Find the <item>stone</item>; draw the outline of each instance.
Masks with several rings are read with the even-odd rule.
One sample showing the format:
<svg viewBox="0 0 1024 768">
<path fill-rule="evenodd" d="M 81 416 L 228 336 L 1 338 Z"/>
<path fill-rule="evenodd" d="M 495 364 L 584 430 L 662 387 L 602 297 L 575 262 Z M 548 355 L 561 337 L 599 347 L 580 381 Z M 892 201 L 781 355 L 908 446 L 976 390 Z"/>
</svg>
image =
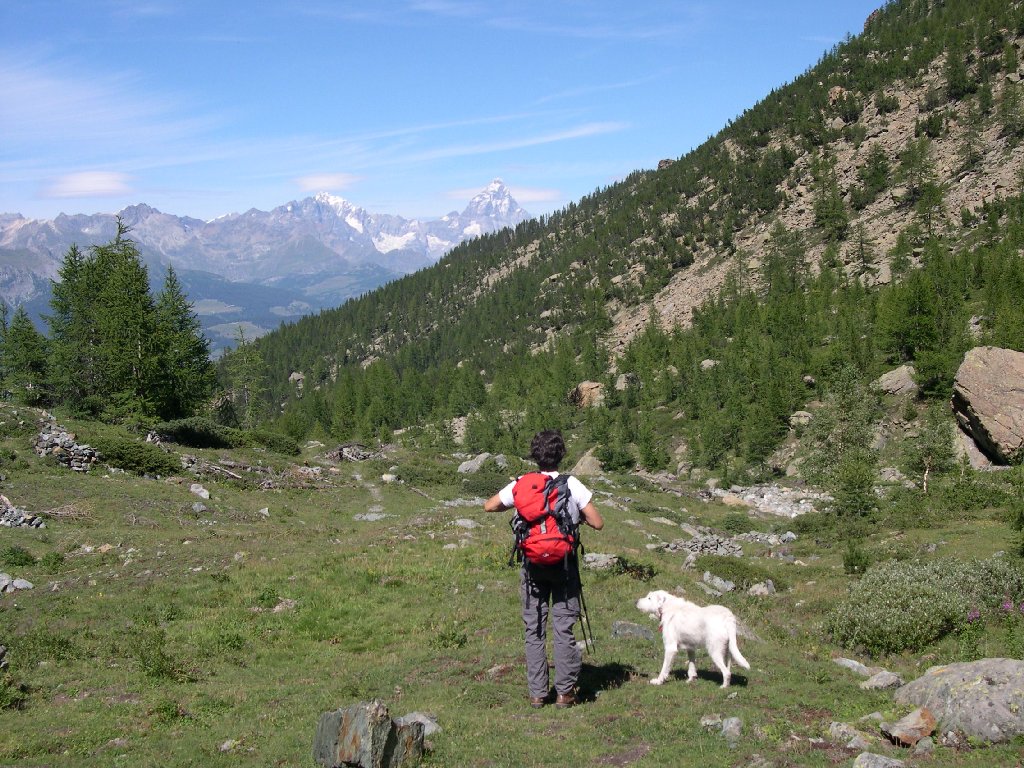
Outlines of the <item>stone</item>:
<svg viewBox="0 0 1024 768">
<path fill-rule="evenodd" d="M 595 455 L 595 449 L 591 448 L 578 460 L 575 466 L 571 469 L 570 474 L 580 476 L 592 476 L 601 474 L 603 470 L 600 462 Z"/>
<path fill-rule="evenodd" d="M 981 451 L 996 464 L 1016 464 L 1024 460 L 1024 364 L 1024 353 L 1002 348 L 983 346 L 968 351 L 954 379 L 952 405 L 957 421 L 964 432 L 971 436 Z"/>
<path fill-rule="evenodd" d="M 457 471 L 461 474 L 474 474 L 480 471 L 483 465 L 492 455 L 486 452 L 480 454 L 472 459 L 462 462 Z"/>
<path fill-rule="evenodd" d="M 711 359 L 705 359 L 701 361 L 700 366 L 701 370 L 707 371 L 719 365 L 719 361 Z"/>
<path fill-rule="evenodd" d="M 721 733 L 730 749 L 735 749 L 742 735 L 743 721 L 737 717 L 728 717 L 723 720 Z"/>
<path fill-rule="evenodd" d="M 987 742 L 998 743 L 1007 742 L 1024 734 L 1024 660 L 994 658 L 970 662 L 931 667 L 919 678 L 908 683 L 895 692 L 895 702 L 901 705 L 926 707 L 933 712 L 942 726 L 942 732 L 959 731 L 970 737 Z"/>
<path fill-rule="evenodd" d="M 935 717 L 927 707 L 919 707 L 895 723 L 882 723 L 880 727 L 883 734 L 897 745 L 911 747 L 915 745 L 923 738 L 932 734 L 935 730 L 937 723 Z"/>
<path fill-rule="evenodd" d="M 732 591 L 735 587 L 735 583 L 720 577 L 716 576 L 709 571 L 705 571 L 703 578 L 703 582 L 712 588 L 722 593 Z"/>
<path fill-rule="evenodd" d="M 381 482 L 385 484 L 393 484 L 398 482 L 398 475 L 391 473 L 385 473 L 381 475 Z"/>
<path fill-rule="evenodd" d="M 909 365 L 903 365 L 882 375 L 871 383 L 871 388 L 888 395 L 898 395 L 915 396 L 919 389 L 914 379 L 915 369 Z"/>
<path fill-rule="evenodd" d="M 196 495 L 205 500 L 210 500 L 210 494 L 208 490 L 204 488 L 201 484 L 197 483 L 192 483 L 189 488 L 190 492 Z"/>
<path fill-rule="evenodd" d="M 768 596 L 776 594 L 776 589 L 772 580 L 769 579 L 764 582 L 760 582 L 753 585 L 748 589 L 747 594 L 751 596 L 760 597 Z"/>
<path fill-rule="evenodd" d="M 799 410 L 790 415 L 789 420 L 790 427 L 805 427 L 809 425 L 813 417 L 811 413 L 803 410 Z"/>
<path fill-rule="evenodd" d="M 716 730 L 720 730 L 722 725 L 723 720 L 722 715 L 716 713 L 702 716 L 700 722 L 701 728 L 707 731 Z"/>
<path fill-rule="evenodd" d="M 375 522 L 383 519 L 387 517 L 387 515 L 383 513 L 368 512 L 366 513 L 359 513 L 353 516 L 353 520 L 365 522 Z"/>
<path fill-rule="evenodd" d="M 611 630 L 611 635 L 612 639 L 631 639 L 636 638 L 651 641 L 655 640 L 655 635 L 653 631 L 647 627 L 630 622 L 617 620 L 612 623 Z"/>
<path fill-rule="evenodd" d="M 387 706 L 377 699 L 322 714 L 317 726 L 313 747 L 313 760 L 324 768 L 343 768 L 347 766 L 362 768 L 400 768 L 417 765 L 422 757 L 423 747 L 424 724 L 416 720 L 402 723 L 391 720 Z"/>
<path fill-rule="evenodd" d="M 585 553 L 583 559 L 583 563 L 584 567 L 595 570 L 604 570 L 612 568 L 619 563 L 619 559 L 616 555 L 597 553 Z"/>
<path fill-rule="evenodd" d="M 592 381 L 584 381 L 575 386 L 568 394 L 568 401 L 579 408 L 591 408 L 603 405 L 605 397 L 603 383 Z"/>
<path fill-rule="evenodd" d="M 899 688 L 905 683 L 898 675 L 887 670 L 882 670 L 861 683 L 859 687 L 865 690 L 886 690 Z"/>
<path fill-rule="evenodd" d="M 855 660 L 839 657 L 831 659 L 833 662 L 857 674 L 867 678 L 874 674 L 879 670 L 874 670 Z"/>
<path fill-rule="evenodd" d="M 452 524 L 463 529 L 471 530 L 480 527 L 480 523 L 474 520 L 466 518 L 455 519 Z"/>
<path fill-rule="evenodd" d="M 21 578 L 15 578 L 11 584 L 12 589 L 17 590 L 30 590 L 34 588 L 33 583 L 25 579 Z"/>
<path fill-rule="evenodd" d="M 904 761 L 868 752 L 862 752 L 854 759 L 853 768 L 904 768 L 905 764 Z"/>
<path fill-rule="evenodd" d="M 395 719 L 395 723 L 400 726 L 415 722 L 417 722 L 423 725 L 423 736 L 429 736 L 443 731 L 435 717 L 421 712 L 416 711 Z"/>
<path fill-rule="evenodd" d="M 913 756 L 918 757 L 931 755 L 935 749 L 935 742 L 930 736 L 921 739 L 911 752 Z"/>
</svg>

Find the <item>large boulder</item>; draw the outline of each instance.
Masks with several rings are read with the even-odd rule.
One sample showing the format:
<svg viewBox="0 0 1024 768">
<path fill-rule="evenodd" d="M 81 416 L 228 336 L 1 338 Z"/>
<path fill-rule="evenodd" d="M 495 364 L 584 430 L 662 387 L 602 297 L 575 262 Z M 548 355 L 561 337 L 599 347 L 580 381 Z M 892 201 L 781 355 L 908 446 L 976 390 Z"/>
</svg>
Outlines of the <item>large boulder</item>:
<svg viewBox="0 0 1024 768">
<path fill-rule="evenodd" d="M 961 663 L 932 667 L 921 677 L 899 688 L 894 695 L 896 703 L 907 706 L 925 707 L 935 715 L 943 732 L 950 730 L 959 730 L 971 737 L 994 743 L 1006 742 L 1024 734 L 1024 661 L 1012 659 L 985 659 L 975 662 Z"/>
<path fill-rule="evenodd" d="M 1024 459 L 1024 353 L 995 347 L 977 347 L 967 352 L 954 380 L 952 403 L 958 423 L 963 431 L 970 435 L 984 454 L 997 464 L 1018 464 Z"/>
<path fill-rule="evenodd" d="M 568 393 L 568 398 L 569 402 L 578 407 L 583 408 L 598 407 L 604 403 L 604 386 L 600 382 L 588 381 L 582 381 Z"/>
<path fill-rule="evenodd" d="M 423 752 L 424 723 L 415 720 L 403 719 L 392 720 L 385 704 L 378 699 L 329 712 L 323 712 L 318 723 L 313 749 L 313 760 L 323 768 L 343 768 L 348 765 L 363 768 L 409 768 L 420 763 Z"/>
<path fill-rule="evenodd" d="M 909 365 L 903 365 L 884 374 L 871 383 L 871 387 L 886 394 L 895 395 L 917 395 L 918 387 L 914 379 L 915 369 Z"/>
</svg>

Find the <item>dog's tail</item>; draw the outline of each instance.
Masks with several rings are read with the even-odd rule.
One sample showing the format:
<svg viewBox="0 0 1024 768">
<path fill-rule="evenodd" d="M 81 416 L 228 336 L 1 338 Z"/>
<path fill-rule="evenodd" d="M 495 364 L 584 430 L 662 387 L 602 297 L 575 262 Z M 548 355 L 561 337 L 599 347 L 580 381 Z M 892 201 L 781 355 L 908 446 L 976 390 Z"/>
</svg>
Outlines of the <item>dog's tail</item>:
<svg viewBox="0 0 1024 768">
<path fill-rule="evenodd" d="M 729 636 L 728 645 L 729 653 L 733 661 L 745 669 L 750 670 L 750 665 L 740 652 L 737 642 L 736 627 L 736 623 L 734 619 L 729 626 Z"/>
</svg>

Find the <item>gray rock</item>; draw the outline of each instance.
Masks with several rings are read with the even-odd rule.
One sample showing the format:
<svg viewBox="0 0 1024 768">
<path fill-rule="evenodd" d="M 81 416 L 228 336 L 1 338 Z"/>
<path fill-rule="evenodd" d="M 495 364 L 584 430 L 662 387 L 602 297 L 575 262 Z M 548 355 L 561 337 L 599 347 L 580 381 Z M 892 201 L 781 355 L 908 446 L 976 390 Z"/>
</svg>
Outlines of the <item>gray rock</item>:
<svg viewBox="0 0 1024 768">
<path fill-rule="evenodd" d="M 15 590 L 30 590 L 34 588 L 34 584 L 23 578 L 18 578 L 13 580 L 11 587 Z"/>
<path fill-rule="evenodd" d="M 383 519 L 387 517 L 387 515 L 383 513 L 368 512 L 366 513 L 359 513 L 353 516 L 353 520 L 365 522 L 375 522 Z"/>
<path fill-rule="evenodd" d="M 707 731 L 716 730 L 720 730 L 722 725 L 723 719 L 720 714 L 715 713 L 702 716 L 700 722 L 701 728 Z"/>
<path fill-rule="evenodd" d="M 934 740 L 930 737 L 925 737 L 919 741 L 912 751 L 912 755 L 916 757 L 931 755 L 935 749 L 935 745 Z"/>
<path fill-rule="evenodd" d="M 210 500 L 210 494 L 208 490 L 204 488 L 201 484 L 197 483 L 192 483 L 189 488 L 190 492 L 196 495 L 205 500 Z"/>
<path fill-rule="evenodd" d="M 833 662 L 857 674 L 867 678 L 875 674 L 879 670 L 874 670 L 855 660 L 840 657 L 833 659 Z"/>
<path fill-rule="evenodd" d="M 955 730 L 980 740 L 995 743 L 1002 743 L 1024 734 L 1024 661 L 1013 659 L 984 659 L 976 662 L 959 663 L 929 668 L 923 676 L 905 685 L 896 691 L 895 700 L 898 704 L 926 707 L 931 710 L 942 725 L 943 732 Z"/>
<path fill-rule="evenodd" d="M 731 749 L 736 747 L 742 735 L 743 721 L 737 717 L 729 717 L 722 720 L 722 735 Z"/>
<path fill-rule="evenodd" d="M 14 580 L 9 574 L 4 573 L 0 573 L 0 593 L 4 592 L 9 591 Z"/>
<path fill-rule="evenodd" d="M 868 752 L 863 752 L 854 759 L 853 768 L 904 768 L 905 764 L 902 760 L 887 757 Z"/>
<path fill-rule="evenodd" d="M 714 589 L 724 593 L 732 591 L 735 589 L 735 583 L 720 577 L 716 576 L 709 571 L 705 571 L 703 578 L 703 582 Z"/>
<path fill-rule="evenodd" d="M 387 707 L 378 699 L 322 714 L 318 723 L 313 746 L 313 759 L 324 768 L 343 768 L 347 766 L 362 768 L 400 768 L 417 765 L 422 757 L 423 747 L 424 725 L 418 721 L 398 723 L 390 718 Z"/>
<path fill-rule="evenodd" d="M 604 570 L 612 568 L 619 563 L 619 559 L 616 555 L 597 553 L 586 553 L 583 558 L 583 563 L 584 567 L 595 570 Z"/>
<path fill-rule="evenodd" d="M 453 521 L 453 525 L 469 530 L 475 529 L 480 527 L 480 523 L 474 520 L 466 518 L 460 518 Z"/>
<path fill-rule="evenodd" d="M 884 690 L 900 688 L 904 683 L 901 677 L 887 670 L 881 670 L 860 684 L 860 688 L 866 690 Z"/>
<path fill-rule="evenodd" d="M 764 582 L 760 582 L 751 586 L 747 592 L 748 595 L 758 597 L 774 595 L 776 591 L 773 581 L 769 579 Z"/>
<path fill-rule="evenodd" d="M 479 472 L 484 464 L 492 455 L 486 452 L 478 455 L 472 459 L 462 462 L 459 466 L 457 471 L 462 474 L 473 474 Z"/>
<path fill-rule="evenodd" d="M 909 365 L 903 365 L 886 373 L 871 383 L 871 387 L 886 394 L 895 395 L 916 395 L 918 387 L 914 379 L 915 369 Z"/>
<path fill-rule="evenodd" d="M 617 620 L 612 623 L 611 630 L 611 635 L 612 639 L 624 639 L 637 638 L 652 642 L 656 637 L 653 631 L 647 627 L 630 622 Z"/>
<path fill-rule="evenodd" d="M 571 470 L 571 475 L 584 476 L 593 476 L 601 474 L 603 470 L 601 463 L 596 456 L 593 447 L 582 456 Z"/>
<path fill-rule="evenodd" d="M 201 502 L 196 502 L 192 504 L 192 509 L 195 514 L 201 514 L 207 511 L 206 505 Z"/>
<path fill-rule="evenodd" d="M 442 732 L 442 730 L 435 717 L 421 712 L 416 711 L 395 719 L 395 723 L 399 725 L 405 725 L 413 722 L 417 722 L 423 725 L 423 735 L 428 736 Z"/>
</svg>

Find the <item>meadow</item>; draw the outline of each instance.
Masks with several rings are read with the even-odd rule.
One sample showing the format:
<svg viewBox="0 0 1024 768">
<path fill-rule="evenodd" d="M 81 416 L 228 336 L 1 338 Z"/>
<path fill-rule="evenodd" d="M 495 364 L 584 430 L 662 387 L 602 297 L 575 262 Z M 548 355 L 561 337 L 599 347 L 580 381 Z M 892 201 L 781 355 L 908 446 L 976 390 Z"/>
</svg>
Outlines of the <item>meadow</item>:
<svg viewBox="0 0 1024 768">
<path fill-rule="evenodd" d="M 620 568 L 582 573 L 596 650 L 584 657 L 580 706 L 565 710 L 527 706 L 516 570 L 507 564 L 511 540 L 506 514 L 484 514 L 482 500 L 525 464 L 513 456 L 504 474 L 492 466 L 473 476 L 456 473 L 461 457 L 392 445 L 380 459 L 330 463 L 324 446 L 307 447 L 298 458 L 251 450 L 198 450 L 168 446 L 215 464 L 227 459 L 240 477 L 144 477 L 99 466 L 77 474 L 33 454 L 28 444 L 37 427 L 31 409 L 5 410 L 0 491 L 18 507 L 47 514 L 45 529 L 0 529 L 0 569 L 35 586 L 0 597 L 0 642 L 8 648 L 0 715 L 0 766 L 312 766 L 312 738 L 320 713 L 377 697 L 397 716 L 416 711 L 429 713 L 443 729 L 428 738 L 426 766 L 548 766 L 574 764 L 621 766 L 849 766 L 857 753 L 829 739 L 830 722 L 853 722 L 875 711 L 898 718 L 890 693 L 860 690 L 861 679 L 832 662 L 833 655 L 852 656 L 913 679 L 929 666 L 963 657 L 963 640 L 952 634 L 921 652 L 894 654 L 871 660 L 835 645 L 824 628 L 827 615 L 853 582 L 836 536 L 808 530 L 788 547 L 796 562 L 767 557 L 766 546 L 745 545 L 743 562 L 784 588 L 765 598 L 734 591 L 714 600 L 732 608 L 750 632 L 739 642 L 752 670 L 737 670 L 727 691 L 706 656 L 698 656 L 699 679 L 688 686 L 682 665 L 662 688 L 647 684 L 662 662 L 660 641 L 611 637 L 616 620 L 657 627 L 633 607 L 637 598 L 658 587 L 703 603 L 712 601 L 697 585 L 702 572 L 683 568 L 684 556 L 647 546 L 688 537 L 675 523 L 734 527 L 737 509 L 703 500 L 685 484 L 670 492 L 631 474 L 587 478 L 607 525 L 583 535 L 588 552 L 617 554 Z M 861 543 L 878 558 L 986 557 L 1006 547 L 1013 534 L 996 510 L 871 526 Z M 925 761 L 930 767 L 1014 765 L 1023 753 L 1020 744 L 938 750 Z M 712 714 L 743 719 L 743 734 L 733 749 L 700 719 Z M 795 520 L 750 518 L 750 527 L 764 531 L 794 530 Z M 995 627 L 974 651 L 998 656 L 1007 650 Z M 189 490 L 195 481 L 211 492 L 205 502 Z M 87 442 L 90 423 L 70 423 Z M 907 756 L 881 744 L 875 751 Z"/>
</svg>

